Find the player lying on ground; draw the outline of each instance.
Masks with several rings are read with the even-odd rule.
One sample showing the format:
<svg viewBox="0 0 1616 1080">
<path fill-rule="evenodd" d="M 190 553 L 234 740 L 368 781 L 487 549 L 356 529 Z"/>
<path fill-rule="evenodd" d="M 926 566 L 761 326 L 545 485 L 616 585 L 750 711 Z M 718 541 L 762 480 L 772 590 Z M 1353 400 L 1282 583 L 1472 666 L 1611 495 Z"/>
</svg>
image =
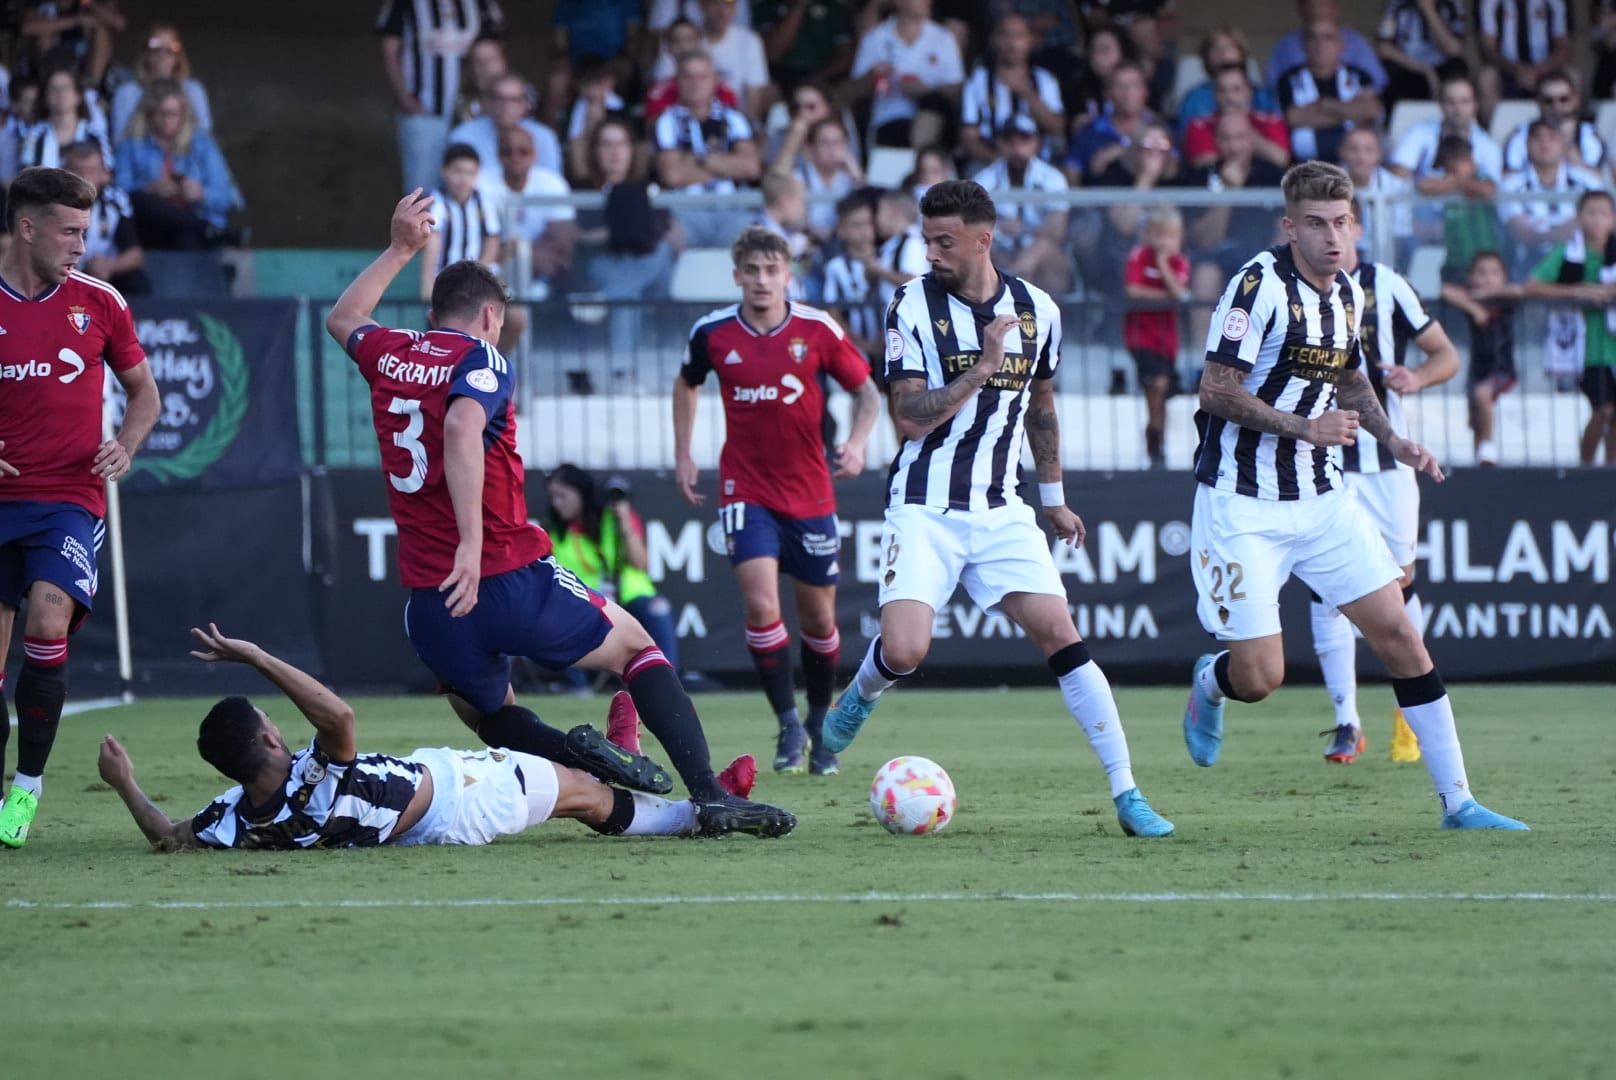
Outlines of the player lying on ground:
<svg viewBox="0 0 1616 1080">
<path fill-rule="evenodd" d="M 310 745 L 294 751 L 268 716 L 243 697 L 224 698 L 203 718 L 197 747 L 204 760 L 238 784 L 189 820 L 173 821 L 154 805 L 137 784 L 130 756 L 111 734 L 101 744 L 98 765 L 101 778 L 119 794 L 151 844 L 163 852 L 197 847 L 273 849 L 365 847 L 387 844 L 485 844 L 559 817 L 575 818 L 604 835 L 715 835 L 729 830 L 723 819 L 690 800 L 677 802 L 607 786 L 586 773 L 530 754 L 495 747 L 477 752 L 425 747 L 402 757 L 356 752 L 354 711 L 318 681 L 248 641 L 226 637 L 212 624 L 207 631 L 191 630 L 202 647 L 191 655 L 208 662 L 231 661 L 254 667 L 287 696 L 316 730 Z"/>
<path fill-rule="evenodd" d="M 1397 701 L 1415 735 L 1443 809 L 1442 827 L 1525 830 L 1524 824 L 1486 809 L 1472 799 L 1450 699 L 1405 605 L 1399 584 L 1404 572 L 1358 498 L 1345 484 L 1331 447 L 1355 445 L 1360 427 L 1373 435 L 1394 461 L 1440 481 L 1444 475 L 1430 450 L 1396 433 L 1363 369 L 1359 324 L 1365 308 L 1363 290 L 1344 268 L 1353 231 L 1352 181 L 1335 165 L 1313 161 L 1293 167 L 1283 178 L 1285 243 L 1258 255 L 1231 280 L 1211 321 L 1196 423 L 1202 437 L 1196 454 L 1191 566 L 1202 625 L 1227 648 L 1197 661 L 1182 726 L 1187 747 L 1197 765 L 1212 766 L 1221 752 L 1225 700 L 1259 702 L 1279 687 L 1285 674 L 1278 591 L 1294 572 L 1318 597 L 1353 621 L 1389 672 Z"/>
</svg>

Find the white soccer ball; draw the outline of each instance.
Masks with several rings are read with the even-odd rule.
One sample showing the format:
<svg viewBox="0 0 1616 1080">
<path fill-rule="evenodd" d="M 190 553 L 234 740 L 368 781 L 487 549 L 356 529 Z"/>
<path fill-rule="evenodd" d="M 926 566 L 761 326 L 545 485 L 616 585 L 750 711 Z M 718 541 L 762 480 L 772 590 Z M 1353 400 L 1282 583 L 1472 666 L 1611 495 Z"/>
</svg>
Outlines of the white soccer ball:
<svg viewBox="0 0 1616 1080">
<path fill-rule="evenodd" d="M 942 831 L 954 817 L 957 800 L 954 784 L 945 770 L 933 761 L 916 755 L 894 758 L 881 767 L 872 781 L 870 799 L 872 811 L 878 822 L 890 832 L 897 835 L 924 835 Z"/>
</svg>

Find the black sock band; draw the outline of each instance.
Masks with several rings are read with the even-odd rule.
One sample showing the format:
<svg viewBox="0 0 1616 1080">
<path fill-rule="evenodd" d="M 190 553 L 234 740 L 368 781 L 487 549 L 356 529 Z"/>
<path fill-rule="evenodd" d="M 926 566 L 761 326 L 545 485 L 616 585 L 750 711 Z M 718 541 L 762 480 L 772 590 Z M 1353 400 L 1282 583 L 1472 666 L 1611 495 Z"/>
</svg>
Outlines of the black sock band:
<svg viewBox="0 0 1616 1080">
<path fill-rule="evenodd" d="M 721 795 L 712 766 L 707 741 L 695 708 L 670 665 L 656 650 L 650 649 L 631 660 L 625 669 L 625 682 L 645 727 L 659 742 L 693 798 L 710 799 Z"/>
<path fill-rule="evenodd" d="M 29 660 L 22 667 L 15 694 L 18 723 L 18 737 L 19 747 L 16 771 L 31 776 L 42 776 L 58 731 L 62 711 L 66 696 L 66 664 L 62 661 L 46 667 Z"/>
<path fill-rule="evenodd" d="M 913 670 L 906 672 L 897 672 L 888 665 L 885 659 L 881 638 L 876 637 L 872 653 L 876 668 L 883 677 L 894 682 L 899 681 L 913 674 Z"/>
<path fill-rule="evenodd" d="M 1059 650 L 1048 658 L 1048 664 L 1058 678 L 1062 677 L 1091 661 L 1091 656 L 1086 642 L 1081 640 Z"/>
<path fill-rule="evenodd" d="M 635 810 L 635 804 L 632 794 L 625 790 L 612 788 L 614 799 L 613 807 L 605 822 L 598 824 L 585 822 L 592 829 L 601 835 L 616 836 L 623 834 L 633 821 Z"/>
<path fill-rule="evenodd" d="M 810 647 L 805 639 L 801 651 L 807 703 L 810 709 L 822 711 L 828 708 L 834 695 L 839 654 L 819 652 Z"/>
<path fill-rule="evenodd" d="M 1234 689 L 1230 673 L 1231 654 L 1227 651 L 1218 655 L 1214 664 L 1214 674 L 1217 684 L 1226 697 L 1232 700 L 1246 702 L 1251 700 L 1240 694 Z"/>
<path fill-rule="evenodd" d="M 750 654 L 771 709 L 777 716 L 796 709 L 790 648 L 789 642 L 776 648 L 765 650 L 751 649 Z"/>
<path fill-rule="evenodd" d="M 1405 679 L 1393 678 L 1392 683 L 1394 694 L 1400 708 L 1405 710 L 1435 702 L 1446 695 L 1445 686 L 1437 670 L 1433 668 L 1430 672 L 1420 676 Z"/>
<path fill-rule="evenodd" d="M 558 764 L 571 766 L 570 755 L 566 747 L 565 733 L 544 723 L 534 712 L 520 705 L 506 705 L 482 718 L 477 727 L 477 733 L 486 745 L 538 756 Z"/>
</svg>

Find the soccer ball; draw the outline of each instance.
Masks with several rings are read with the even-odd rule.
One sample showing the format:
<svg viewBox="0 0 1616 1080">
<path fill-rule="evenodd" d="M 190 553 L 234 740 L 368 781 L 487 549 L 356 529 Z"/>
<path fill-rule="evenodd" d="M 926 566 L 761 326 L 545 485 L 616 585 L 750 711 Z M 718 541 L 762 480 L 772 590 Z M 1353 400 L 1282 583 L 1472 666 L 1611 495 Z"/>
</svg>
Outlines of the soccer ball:
<svg viewBox="0 0 1616 1080">
<path fill-rule="evenodd" d="M 933 761 L 919 756 L 904 756 L 890 760 L 877 772 L 872 783 L 870 798 L 872 811 L 878 822 L 893 834 L 923 835 L 942 831 L 954 817 L 957 799 L 954 784 L 945 770 Z"/>
</svg>

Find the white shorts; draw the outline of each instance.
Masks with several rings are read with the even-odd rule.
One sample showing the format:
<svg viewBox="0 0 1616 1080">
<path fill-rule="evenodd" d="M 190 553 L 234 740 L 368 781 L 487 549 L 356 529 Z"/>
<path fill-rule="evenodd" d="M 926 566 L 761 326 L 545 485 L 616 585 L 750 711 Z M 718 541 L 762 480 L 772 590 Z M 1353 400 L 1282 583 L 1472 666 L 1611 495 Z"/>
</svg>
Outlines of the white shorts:
<svg viewBox="0 0 1616 1080">
<path fill-rule="evenodd" d="M 1402 566 L 1412 565 L 1418 537 L 1419 495 L 1417 476 L 1411 469 L 1395 468 L 1372 473 L 1345 472 L 1348 490 L 1354 493 L 1379 530 L 1394 559 Z"/>
<path fill-rule="evenodd" d="M 982 511 L 941 510 L 921 505 L 905 504 L 887 508 L 883 536 L 883 559 L 878 597 L 881 607 L 895 600 L 915 600 L 941 611 L 959 584 L 963 584 L 974 603 L 992 613 L 1007 594 L 1021 592 L 1066 597 L 1065 587 L 1051 557 L 1048 539 L 1038 527 L 1033 509 L 1024 502 Z"/>
<path fill-rule="evenodd" d="M 559 794 L 559 779 L 554 764 L 543 758 L 504 749 L 468 751 L 429 747 L 412 752 L 406 759 L 426 765 L 434 782 L 434 800 L 424 816 L 397 842 L 401 846 L 435 844 L 458 845 L 485 845 L 504 835 L 515 835 L 550 818 Z"/>
<path fill-rule="evenodd" d="M 1279 590 L 1293 573 L 1329 605 L 1340 607 L 1365 596 L 1400 578 L 1402 573 L 1373 521 L 1350 491 L 1337 491 L 1311 499 L 1292 501 L 1265 500 L 1197 485 L 1192 518 L 1190 564 L 1198 596 L 1198 614 L 1204 628 L 1220 640 L 1242 641 L 1281 633 Z"/>
</svg>

